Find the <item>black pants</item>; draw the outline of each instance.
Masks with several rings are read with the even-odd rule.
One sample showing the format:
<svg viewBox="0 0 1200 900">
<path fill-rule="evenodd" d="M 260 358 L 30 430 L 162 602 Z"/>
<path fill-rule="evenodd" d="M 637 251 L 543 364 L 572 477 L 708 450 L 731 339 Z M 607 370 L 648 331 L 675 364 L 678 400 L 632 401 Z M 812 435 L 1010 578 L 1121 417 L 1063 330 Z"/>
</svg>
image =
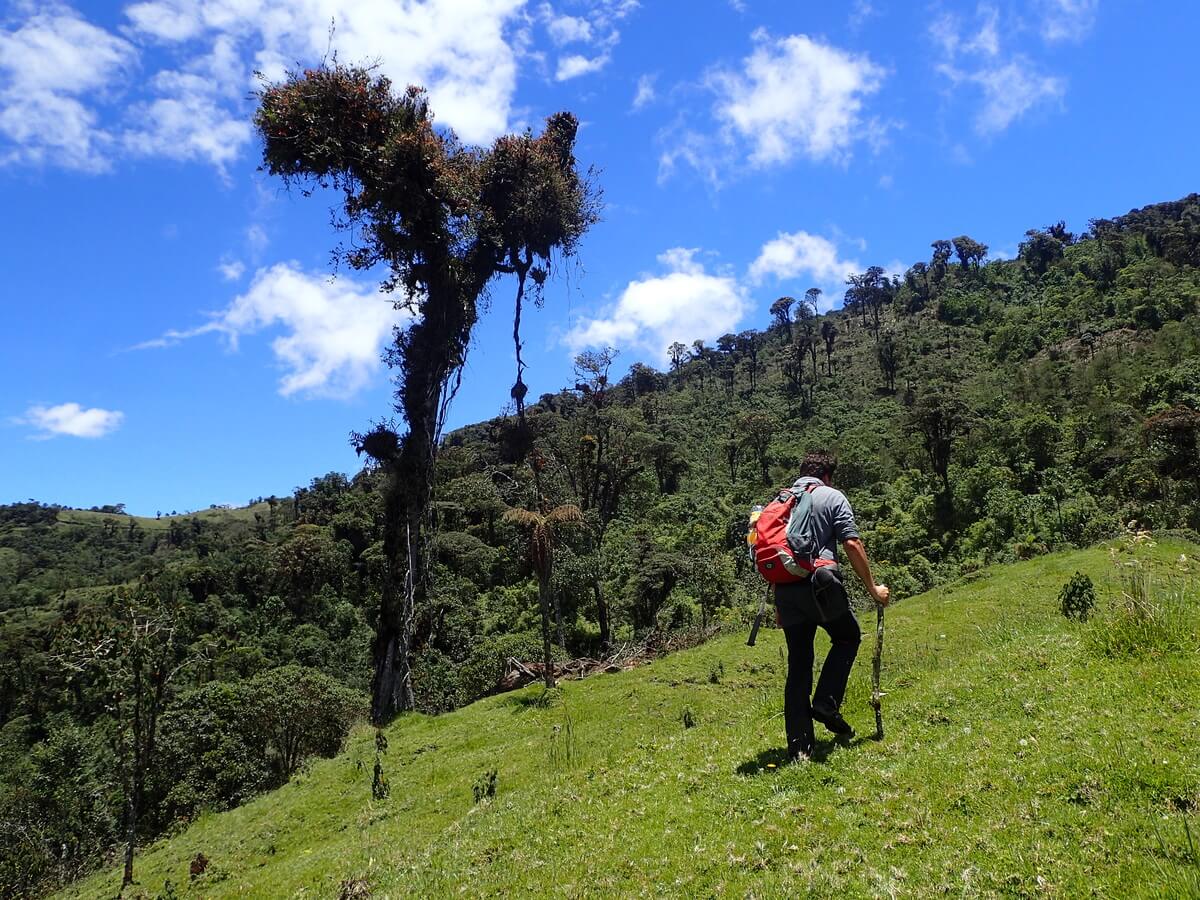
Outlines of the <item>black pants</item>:
<svg viewBox="0 0 1200 900">
<path fill-rule="evenodd" d="M 836 710 L 842 703 L 852 666 L 861 642 L 861 630 L 852 612 L 848 611 L 842 615 L 825 623 L 807 622 L 785 625 L 783 629 L 788 647 L 788 669 L 784 700 L 784 719 L 789 749 L 811 752 L 814 745 L 814 733 L 811 703 L 816 702 Z M 833 644 L 824 663 L 814 694 L 812 688 L 812 678 L 814 659 L 814 638 L 818 627 L 825 628 Z"/>
</svg>

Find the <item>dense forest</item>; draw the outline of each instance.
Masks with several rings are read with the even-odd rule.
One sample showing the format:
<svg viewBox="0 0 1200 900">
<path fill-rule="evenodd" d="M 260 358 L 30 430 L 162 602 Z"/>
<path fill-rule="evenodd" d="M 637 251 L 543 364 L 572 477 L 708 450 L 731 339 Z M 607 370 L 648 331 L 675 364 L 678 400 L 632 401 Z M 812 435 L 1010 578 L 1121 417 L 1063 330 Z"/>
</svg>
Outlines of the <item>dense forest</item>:
<svg viewBox="0 0 1200 900">
<path fill-rule="evenodd" d="M 930 258 L 893 277 L 877 266 L 852 278 L 833 312 L 817 289 L 772 303 L 770 328 L 668 347 L 669 371 L 622 363 L 616 351 L 590 351 L 577 357 L 575 382 L 491 419 L 447 434 L 439 444 L 427 530 L 428 588 L 411 614 L 413 696 L 423 713 L 447 711 L 495 690 L 509 658 L 541 660 L 547 632 L 558 658 L 602 657 L 632 643 L 653 650 L 683 631 L 695 638 L 744 623 L 762 593 L 744 558 L 746 509 L 791 479 L 806 449 L 831 448 L 880 579 L 901 597 L 990 565 L 1097 542 L 1130 526 L 1200 531 L 1200 194 L 1091 223 L 1078 237 L 1060 223 L 1027 232 L 1016 260 L 988 260 L 988 247 L 966 236 L 934 241 Z M 85 513 L 31 501 L 0 508 L 0 886 L 31 893 L 75 876 L 118 853 L 134 796 L 138 838 L 147 838 L 286 782 L 311 756 L 335 753 L 352 724 L 367 716 L 381 595 L 389 573 L 384 543 L 389 471 L 373 460 L 352 478 L 328 473 L 284 498 L 267 498 L 240 509 L 147 519 L 127 516 L 119 505 Z"/>
</svg>

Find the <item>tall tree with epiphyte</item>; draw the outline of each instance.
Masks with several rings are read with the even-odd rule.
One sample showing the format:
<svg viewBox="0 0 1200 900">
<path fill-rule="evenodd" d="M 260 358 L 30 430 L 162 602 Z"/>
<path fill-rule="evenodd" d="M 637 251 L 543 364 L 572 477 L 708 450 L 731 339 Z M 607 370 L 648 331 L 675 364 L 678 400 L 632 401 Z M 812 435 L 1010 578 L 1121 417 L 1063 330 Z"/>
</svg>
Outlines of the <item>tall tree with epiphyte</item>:
<svg viewBox="0 0 1200 900">
<path fill-rule="evenodd" d="M 568 112 L 549 117 L 541 134 L 502 135 L 487 149 L 464 146 L 450 130 L 436 127 L 424 89 L 412 86 L 397 94 L 388 80 L 367 69 L 335 63 L 290 75 L 261 91 L 254 123 L 263 141 L 264 170 L 307 189 L 328 188 L 341 194 L 335 225 L 353 237 L 334 252 L 339 261 L 358 271 L 384 265 L 390 270 L 380 286 L 412 319 L 398 328 L 384 358 L 395 371 L 395 409 L 407 427 L 401 434 L 389 420 L 354 438 L 355 445 L 386 472 L 384 539 L 386 563 L 373 648 L 372 717 L 377 723 L 414 706 L 409 660 L 415 617 L 426 597 L 427 516 L 433 494 L 436 453 L 447 409 L 458 387 L 482 296 L 494 278 L 509 273 L 518 278 L 514 333 L 519 369 L 512 393 L 520 406 L 524 396 L 519 328 L 528 280 L 539 290 L 556 259 L 573 256 L 585 231 L 597 220 L 598 193 L 576 164 L 573 150 L 579 122 Z"/>
</svg>

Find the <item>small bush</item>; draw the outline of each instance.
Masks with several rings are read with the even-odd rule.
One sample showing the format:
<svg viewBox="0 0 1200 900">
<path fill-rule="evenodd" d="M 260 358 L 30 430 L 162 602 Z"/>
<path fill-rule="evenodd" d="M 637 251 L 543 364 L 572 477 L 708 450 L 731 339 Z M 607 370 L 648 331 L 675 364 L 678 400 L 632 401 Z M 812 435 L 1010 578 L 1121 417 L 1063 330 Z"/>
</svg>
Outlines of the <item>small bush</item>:
<svg viewBox="0 0 1200 900">
<path fill-rule="evenodd" d="M 695 718 L 690 708 L 688 708 L 683 711 L 682 718 L 682 724 L 685 729 L 689 729 L 695 726 L 696 723 Z"/>
<path fill-rule="evenodd" d="M 390 784 L 383 770 L 383 756 L 388 752 L 388 741 L 383 730 L 376 728 L 375 741 L 376 750 L 372 782 L 372 798 L 377 801 L 386 800 L 390 794 Z"/>
<path fill-rule="evenodd" d="M 1093 611 L 1096 605 L 1096 595 L 1094 585 L 1090 577 L 1077 571 L 1062 589 L 1058 598 L 1062 614 L 1069 619 L 1079 621 L 1086 621 Z"/>
<path fill-rule="evenodd" d="M 480 775 L 474 784 L 472 789 L 475 803 L 477 804 L 495 797 L 497 785 L 497 769 L 490 769 Z"/>
</svg>

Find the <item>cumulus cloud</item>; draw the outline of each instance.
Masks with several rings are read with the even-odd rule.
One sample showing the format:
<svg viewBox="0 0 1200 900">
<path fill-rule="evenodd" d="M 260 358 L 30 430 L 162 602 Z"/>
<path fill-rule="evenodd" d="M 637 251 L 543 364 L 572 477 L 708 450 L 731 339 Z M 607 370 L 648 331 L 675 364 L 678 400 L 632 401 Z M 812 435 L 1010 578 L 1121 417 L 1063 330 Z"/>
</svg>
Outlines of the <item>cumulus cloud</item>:
<svg viewBox="0 0 1200 900">
<path fill-rule="evenodd" d="M 557 15 L 549 4 L 542 4 L 541 13 L 546 22 L 547 30 L 553 42 L 557 45 L 561 45 L 576 42 L 589 42 L 593 37 L 592 25 L 585 19 L 568 15 Z"/>
<path fill-rule="evenodd" d="M 1040 30 L 1043 39 L 1049 43 L 1057 43 L 1065 41 L 1078 42 L 1086 38 L 1094 27 L 1099 0 L 1042 0 L 1043 16 Z"/>
<path fill-rule="evenodd" d="M 133 6 L 127 14 L 139 33 L 166 43 L 191 44 L 233 39 L 253 58 L 253 66 L 244 64 L 235 69 L 244 84 L 249 86 L 251 67 L 277 78 L 297 60 L 317 61 L 333 50 L 345 61 L 379 61 L 379 71 L 401 86 L 411 83 L 426 85 L 438 120 L 452 127 L 468 142 L 486 142 L 506 130 L 516 79 L 515 55 L 505 33 L 524 4 L 524 0 L 402 0 L 370 2 L 355 0 L 201 0 L 185 4 L 177 0 L 151 0 Z"/>
<path fill-rule="evenodd" d="M 577 50 L 559 58 L 555 70 L 555 79 L 560 82 L 601 71 L 611 60 L 613 50 L 620 41 L 620 33 L 616 25 L 639 7 L 637 0 L 571 0 L 573 7 L 579 7 L 584 16 L 565 14 L 547 2 L 540 5 L 536 14 L 555 45 L 582 44 L 589 48 L 588 53 Z"/>
<path fill-rule="evenodd" d="M 710 72 L 705 82 L 717 97 L 713 114 L 726 131 L 748 147 L 750 163 L 759 166 L 786 163 L 799 153 L 817 161 L 845 156 L 854 143 L 864 138 L 862 115 L 864 99 L 878 90 L 886 73 L 866 56 L 854 54 L 803 35 L 792 35 L 776 40 L 760 29 L 754 33 L 755 49 L 738 70 L 717 69 Z"/>
<path fill-rule="evenodd" d="M 163 157 L 183 161 L 209 162 L 221 171 L 234 161 L 253 136 L 248 115 L 240 109 L 245 87 L 242 64 L 234 40 L 225 34 L 216 38 L 209 52 L 187 62 L 183 69 L 162 71 L 151 78 L 149 84 L 154 99 L 133 105 L 129 119 L 133 123 L 123 136 L 124 148 L 134 155 Z"/>
<path fill-rule="evenodd" d="M 977 10 L 977 23 L 969 28 L 958 16 L 943 13 L 929 28 L 930 39 L 941 48 L 942 58 L 934 67 L 954 88 L 975 87 L 980 95 L 974 125 L 977 133 L 986 137 L 1001 133 L 1033 108 L 1062 98 L 1066 91 L 1066 79 L 1044 72 L 1023 53 L 1005 54 L 1002 49 L 1000 15 L 995 7 L 984 5 Z M 1071 6 L 1078 0 L 1062 0 Z"/>
<path fill-rule="evenodd" d="M 561 82 L 598 71 L 605 67 L 610 60 L 609 54 L 604 53 L 590 58 L 580 54 L 575 54 L 559 59 L 555 79 Z"/>
<path fill-rule="evenodd" d="M 878 151 L 891 124 L 864 114 L 865 101 L 880 89 L 887 72 L 863 54 L 855 54 L 802 34 L 776 39 L 760 28 L 753 35 L 755 50 L 736 68 L 714 68 L 705 75 L 701 87 L 715 98 L 711 111 L 714 123 L 708 127 L 684 115 L 660 132 L 659 182 L 667 180 L 682 163 L 694 169 L 715 188 L 747 165 L 758 169 L 785 164 L 800 156 L 816 161 L 844 162 L 860 141 Z"/>
<path fill-rule="evenodd" d="M 282 331 L 271 341 L 271 350 L 284 373 L 279 384 L 279 394 L 348 397 L 366 387 L 379 368 L 382 345 L 405 314 L 394 310 L 390 299 L 373 286 L 358 285 L 344 279 L 330 280 L 327 276 L 305 273 L 294 263 L 282 263 L 257 272 L 248 290 L 234 299 L 228 308 L 212 316 L 210 321 L 193 329 L 169 331 L 161 337 L 138 345 L 137 349 L 168 347 L 187 339 L 210 333 L 222 334 L 236 351 L 240 338 L 268 330 Z"/>
<path fill-rule="evenodd" d="M 111 433 L 119 427 L 124 417 L 123 412 L 94 408 L 85 409 L 79 403 L 69 402 L 54 406 L 32 406 L 18 422 L 37 428 L 39 432 L 35 437 L 43 439 L 64 435 L 85 438 L 99 438 Z"/>
<path fill-rule="evenodd" d="M 99 124 L 99 118 L 88 102 L 105 96 L 127 76 L 137 62 L 137 50 L 127 41 L 85 21 L 71 8 L 50 2 L 9 30 L 0 30 L 0 162 L 51 163 L 78 170 L 97 171 L 107 168 L 106 150 L 113 140 L 113 135 Z"/>
<path fill-rule="evenodd" d="M 748 279 L 757 286 L 770 279 L 777 281 L 790 281 L 805 276 L 812 282 L 829 288 L 843 286 L 848 276 L 863 271 L 857 260 L 841 258 L 836 244 L 828 239 L 802 230 L 791 233 L 781 232 L 762 247 L 758 256 L 749 267 Z"/>
<path fill-rule="evenodd" d="M 19 3 L 11 24 L 0 26 L 0 162 L 47 162 L 82 170 L 103 170 L 120 154 L 206 162 L 222 170 L 244 151 L 252 137 L 250 118 L 254 69 L 276 79 L 296 65 L 314 64 L 334 51 L 346 62 L 375 63 L 396 85 L 424 84 L 440 122 L 455 129 L 467 142 L 485 143 L 507 130 L 517 80 L 515 32 L 525 0 L 147 0 L 126 7 L 127 25 L 117 33 L 92 24 L 66 5 Z M 161 69 L 144 69 L 150 59 L 167 61 Z M 141 66 L 146 75 L 135 84 L 129 76 Z M 555 33 L 567 38 L 571 26 L 561 23 Z M 616 31 L 609 26 L 604 39 L 616 40 Z"/>
<path fill-rule="evenodd" d="M 647 275 L 628 284 L 614 305 L 601 316 L 583 320 L 566 335 L 565 343 L 574 353 L 589 347 L 611 346 L 642 351 L 659 364 L 666 363 L 668 346 L 675 341 L 690 343 L 696 339 L 711 340 L 734 329 L 751 307 L 744 288 L 730 275 L 710 273 L 696 257 L 698 249 L 673 248 L 659 255 L 658 260 L 666 274 Z"/>
</svg>

